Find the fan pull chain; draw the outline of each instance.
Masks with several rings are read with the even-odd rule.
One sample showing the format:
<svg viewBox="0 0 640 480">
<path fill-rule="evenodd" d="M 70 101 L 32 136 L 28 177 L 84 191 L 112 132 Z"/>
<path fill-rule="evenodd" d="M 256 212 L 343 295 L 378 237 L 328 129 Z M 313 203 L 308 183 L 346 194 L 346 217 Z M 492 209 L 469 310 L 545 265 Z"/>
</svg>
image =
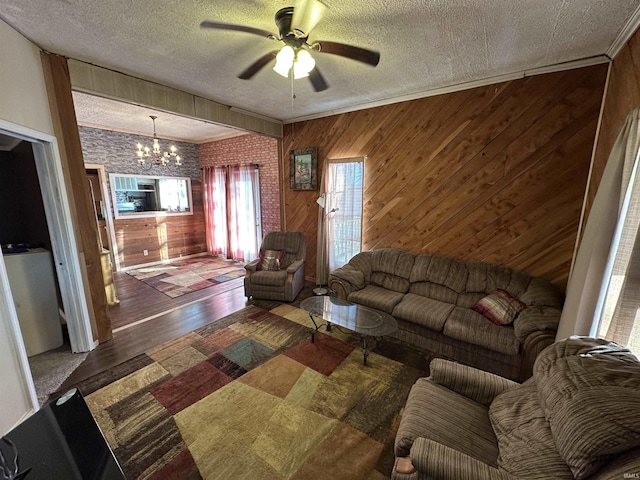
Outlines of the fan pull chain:
<svg viewBox="0 0 640 480">
<path fill-rule="evenodd" d="M 296 96 L 294 86 L 294 78 L 293 71 L 290 72 L 291 84 L 291 109 L 292 115 L 294 112 L 294 103 Z"/>
</svg>

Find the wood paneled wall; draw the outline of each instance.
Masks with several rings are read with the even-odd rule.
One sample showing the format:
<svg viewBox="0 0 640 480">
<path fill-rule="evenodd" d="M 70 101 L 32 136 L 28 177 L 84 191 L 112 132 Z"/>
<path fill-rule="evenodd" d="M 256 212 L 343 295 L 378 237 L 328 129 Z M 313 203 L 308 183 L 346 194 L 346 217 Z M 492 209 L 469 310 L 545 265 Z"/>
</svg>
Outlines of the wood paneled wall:
<svg viewBox="0 0 640 480">
<path fill-rule="evenodd" d="M 201 182 L 192 180 L 192 200 L 193 215 L 169 216 L 146 218 L 114 219 L 114 226 L 117 243 L 120 266 L 127 267 L 171 259 L 176 259 L 183 256 L 206 252 L 205 225 Z M 144 257 L 143 250 L 148 250 L 148 255 Z"/>
<path fill-rule="evenodd" d="M 598 136 L 587 200 L 587 211 L 586 219 L 599 185 L 609 154 L 629 112 L 634 109 L 640 108 L 640 31 L 635 34 L 615 58 L 612 64 L 606 93 L 601 125 Z"/>
<path fill-rule="evenodd" d="M 363 228 L 363 250 L 395 246 L 412 252 L 445 255 L 462 260 L 494 262 L 545 277 L 564 288 L 567 281 L 585 189 L 607 67 L 599 66 L 549 74 L 287 125 L 283 141 L 283 172 L 289 172 L 288 152 L 292 149 L 318 146 L 320 173 L 324 159 L 366 156 Z M 304 231 L 307 241 L 307 277 L 315 277 L 316 244 L 318 208 L 315 203 L 317 192 L 291 191 L 285 173 L 283 177 L 285 229 Z"/>
</svg>

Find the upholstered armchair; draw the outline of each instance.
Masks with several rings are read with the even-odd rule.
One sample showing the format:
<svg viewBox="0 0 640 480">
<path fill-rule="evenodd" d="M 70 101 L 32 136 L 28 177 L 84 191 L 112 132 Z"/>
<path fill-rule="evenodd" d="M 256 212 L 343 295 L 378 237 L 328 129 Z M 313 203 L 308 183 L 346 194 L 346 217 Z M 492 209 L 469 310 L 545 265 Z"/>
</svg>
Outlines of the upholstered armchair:
<svg viewBox="0 0 640 480">
<path fill-rule="evenodd" d="M 640 362 L 628 349 L 605 340 L 574 336 L 555 343 L 543 350 L 535 361 L 533 377 L 520 384 L 494 374 L 439 358 L 430 362 L 430 377 L 417 379 L 409 394 L 395 440 L 396 461 L 391 476 L 392 480 L 519 480 L 523 479 L 610 480 L 638 477 L 640 466 Z"/>
<path fill-rule="evenodd" d="M 260 257 L 245 266 L 245 275 L 244 284 L 246 297 L 250 298 L 285 301 L 290 302 L 294 300 L 304 285 L 304 266 L 306 254 L 306 245 L 304 235 L 300 232 L 270 232 L 264 237 L 260 252 Z"/>
</svg>

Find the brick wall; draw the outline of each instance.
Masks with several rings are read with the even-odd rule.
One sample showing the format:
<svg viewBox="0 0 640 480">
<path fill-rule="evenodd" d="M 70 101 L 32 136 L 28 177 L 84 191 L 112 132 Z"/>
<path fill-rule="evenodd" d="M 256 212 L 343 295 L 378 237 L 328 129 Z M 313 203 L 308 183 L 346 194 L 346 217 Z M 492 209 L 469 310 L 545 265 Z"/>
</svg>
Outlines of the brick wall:
<svg viewBox="0 0 640 480">
<path fill-rule="evenodd" d="M 255 134 L 249 134 L 200 145 L 200 163 L 201 167 L 210 166 L 217 166 L 239 164 L 259 164 L 260 180 L 262 227 L 263 235 L 271 231 L 277 231 L 281 230 L 280 211 L 278 153 L 278 144 L 276 139 Z"/>
</svg>

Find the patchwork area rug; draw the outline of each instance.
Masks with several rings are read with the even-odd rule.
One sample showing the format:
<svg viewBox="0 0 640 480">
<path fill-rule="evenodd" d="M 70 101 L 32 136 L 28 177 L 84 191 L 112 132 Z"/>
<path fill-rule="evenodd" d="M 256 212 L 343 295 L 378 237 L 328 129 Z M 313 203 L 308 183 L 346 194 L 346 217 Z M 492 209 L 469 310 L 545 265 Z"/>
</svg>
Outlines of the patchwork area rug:
<svg viewBox="0 0 640 480">
<path fill-rule="evenodd" d="M 167 264 L 151 266 L 127 271 L 128 274 L 172 298 L 178 297 L 188 293 L 206 288 L 244 276 L 244 267 L 242 263 L 213 256 L 203 256 L 178 261 Z"/>
<path fill-rule="evenodd" d="M 424 372 L 372 352 L 367 366 L 363 365 L 357 337 L 335 332 L 317 334 L 315 343 L 310 343 L 309 318 L 305 312 L 289 305 L 282 305 L 270 311 L 251 306 L 156 348 L 78 385 L 128 478 L 173 479 L 295 479 L 370 480 L 388 478 L 393 464 L 393 443 L 401 411 L 411 386 Z"/>
</svg>

